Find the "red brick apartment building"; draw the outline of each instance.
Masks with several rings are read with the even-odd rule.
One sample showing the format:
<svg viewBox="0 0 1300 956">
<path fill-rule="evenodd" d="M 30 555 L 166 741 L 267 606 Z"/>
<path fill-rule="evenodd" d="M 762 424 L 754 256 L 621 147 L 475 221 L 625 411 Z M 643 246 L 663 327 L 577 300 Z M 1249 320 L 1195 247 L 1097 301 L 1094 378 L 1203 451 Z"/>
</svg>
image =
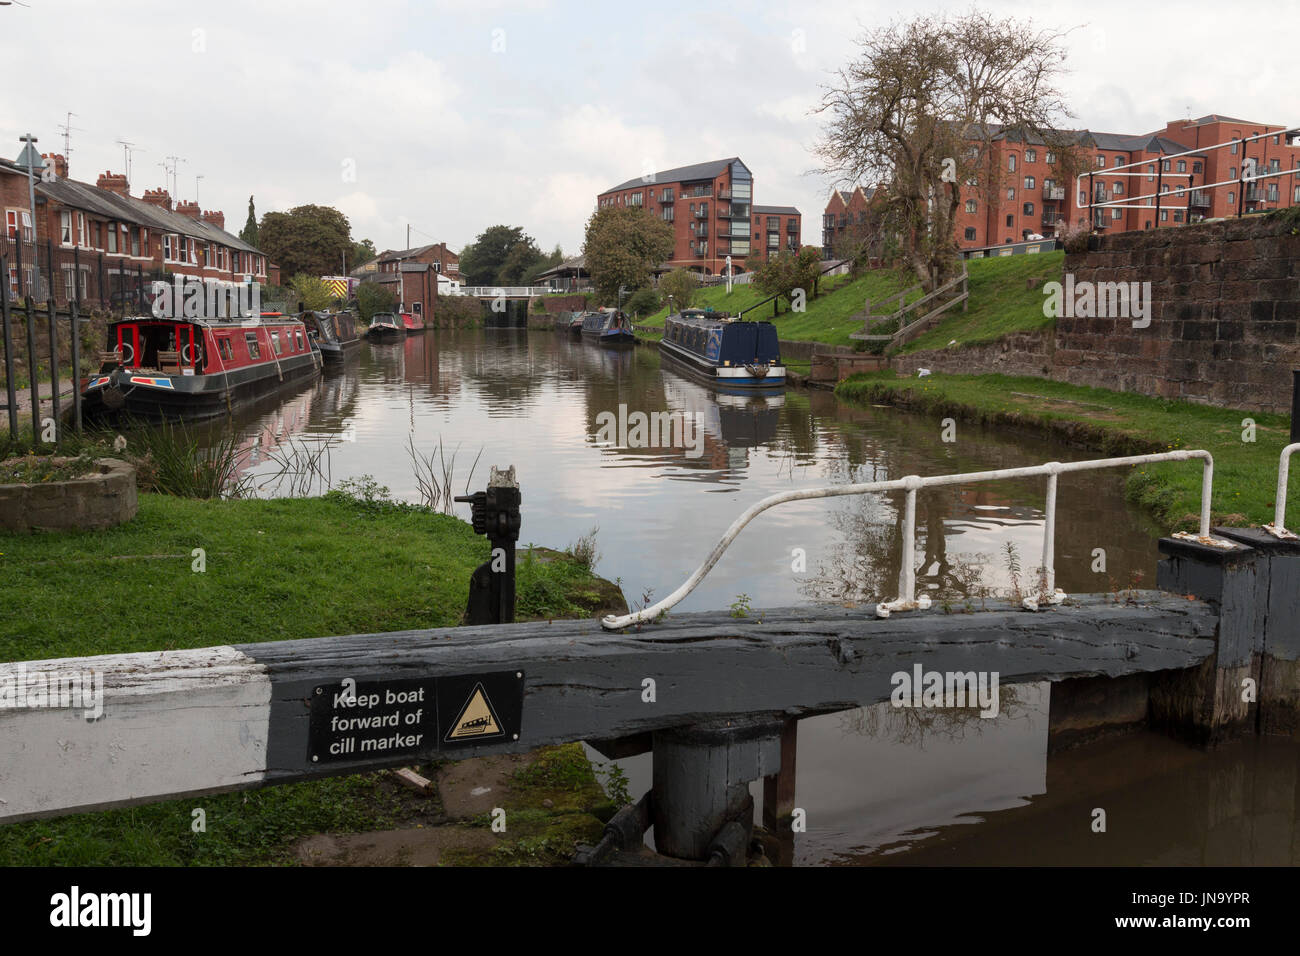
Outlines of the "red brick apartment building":
<svg viewBox="0 0 1300 956">
<path fill-rule="evenodd" d="M 1111 232 L 1157 228 L 1300 204 L 1300 149 L 1287 140 L 1288 127 L 1213 115 L 1169 122 L 1163 130 L 1141 135 L 1110 134 L 1085 130 L 1064 132 L 1057 140 L 1069 143 L 1083 181 L 1066 181 L 1059 155 L 1040 138 L 1005 129 L 994 135 L 987 168 L 998 177 L 995 202 L 990 203 L 982 187 L 964 184 L 956 221 L 957 243 L 965 249 L 1019 242 L 1028 234 L 1048 236 L 1090 219 L 1096 228 Z M 870 194 L 833 192 L 824 214 L 824 246 L 841 233 L 830 225 L 859 217 L 863 223 Z M 1245 158 L 1253 160 L 1258 173 L 1295 171 L 1253 183 L 1239 183 Z M 1095 203 L 1113 203 L 1088 210 L 1088 172 Z M 1244 144 L 1230 141 L 1264 137 Z"/>
<path fill-rule="evenodd" d="M 782 248 L 797 251 L 801 243 L 801 215 L 795 207 L 753 205 L 753 174 L 738 157 L 718 160 L 665 170 L 624 182 L 598 195 L 597 207 L 614 206 L 642 207 L 673 225 L 676 244 L 671 259 L 662 265 L 665 270 L 682 267 L 708 275 L 724 274 L 727 256 L 731 256 L 733 273 L 744 272 Z"/>
<path fill-rule="evenodd" d="M 23 292 L 31 290 L 33 252 L 37 252 L 42 273 L 51 242 L 55 256 L 55 276 L 45 276 L 57 301 L 66 302 L 73 298 L 79 283 L 82 300 L 91 298 L 91 285 L 97 281 L 99 257 L 103 255 L 106 290 L 125 288 L 124 276 L 158 272 L 232 283 L 267 282 L 268 270 L 265 254 L 224 229 L 224 213 L 203 210 L 194 202 L 173 202 L 165 189 L 146 190 L 142 198 L 131 197 L 126 176 L 106 172 L 98 177 L 95 185 L 68 179 L 66 157 L 52 154 L 53 178 L 35 183 L 36 221 L 31 221 L 27 169 L 9 160 L 0 159 L 0 208 L 3 212 L 6 242 L 0 244 L 7 258 L 7 281 L 12 296 L 20 289 L 14 242 L 22 242 Z"/>
</svg>

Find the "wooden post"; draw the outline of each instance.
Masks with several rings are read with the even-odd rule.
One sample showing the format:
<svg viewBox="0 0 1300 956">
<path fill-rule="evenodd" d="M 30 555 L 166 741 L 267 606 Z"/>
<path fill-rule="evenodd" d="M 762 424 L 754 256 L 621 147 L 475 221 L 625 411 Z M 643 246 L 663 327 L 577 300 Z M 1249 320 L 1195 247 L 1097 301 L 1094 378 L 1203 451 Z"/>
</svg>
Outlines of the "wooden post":
<svg viewBox="0 0 1300 956">
<path fill-rule="evenodd" d="M 1278 539 L 1264 530 L 1248 528 L 1216 528 L 1214 534 L 1252 547 L 1259 554 L 1258 565 L 1261 579 L 1258 586 L 1261 595 L 1266 595 L 1265 619 L 1261 634 L 1258 694 L 1259 732 L 1265 734 L 1282 734 L 1300 737 L 1300 541 Z"/>
<path fill-rule="evenodd" d="M 776 837 L 780 855 L 778 859 L 773 861 L 779 865 L 793 865 L 793 833 L 791 827 L 796 797 L 797 719 L 787 719 L 784 723 L 780 738 L 780 765 L 778 773 L 764 777 L 763 815 L 763 826 Z"/>
<path fill-rule="evenodd" d="M 752 828 L 753 807 L 747 783 L 780 768 L 782 722 L 768 718 L 740 717 L 654 732 L 653 807 L 655 844 L 661 854 L 689 860 L 708 860 L 715 839 L 726 824 L 734 821 L 744 827 L 746 836 L 741 847 L 747 846 Z M 734 865 L 744 861 L 731 859 Z"/>
<path fill-rule="evenodd" d="M 1194 668 L 1153 676 L 1151 691 L 1151 724 L 1203 746 L 1211 746 L 1254 730 L 1257 716 L 1260 669 L 1268 596 L 1266 574 L 1261 575 L 1259 551 L 1243 544 L 1228 550 L 1180 539 L 1162 538 L 1157 545 L 1165 559 L 1159 562 L 1156 585 L 1163 591 L 1203 599 L 1219 609 L 1215 654 Z"/>
</svg>

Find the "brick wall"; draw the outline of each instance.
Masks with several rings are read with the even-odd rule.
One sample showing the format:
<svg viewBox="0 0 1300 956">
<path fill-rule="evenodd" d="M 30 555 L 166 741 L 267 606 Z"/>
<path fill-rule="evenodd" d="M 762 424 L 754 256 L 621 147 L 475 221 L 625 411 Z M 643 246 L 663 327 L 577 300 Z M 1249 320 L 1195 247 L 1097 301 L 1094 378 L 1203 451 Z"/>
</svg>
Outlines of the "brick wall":
<svg viewBox="0 0 1300 956">
<path fill-rule="evenodd" d="M 1127 318 L 1058 318 L 1052 377 L 1075 384 L 1093 385 L 1215 405 L 1284 412 L 1290 409 L 1293 368 L 1300 368 L 1300 218 L 1284 215 L 1227 220 L 1178 228 L 1121 233 L 1101 239 L 1098 250 L 1066 255 L 1065 272 L 1080 282 L 1151 281 L 1152 307 L 1150 328 L 1135 329 Z"/>
<path fill-rule="evenodd" d="M 937 372 L 1024 375 L 1207 404 L 1286 413 L 1291 407 L 1292 369 L 1300 368 L 1300 217 L 1289 213 L 1156 230 L 1132 231 L 1099 238 L 1095 250 L 1068 254 L 1063 271 L 1077 282 L 1151 282 L 1151 322 L 1148 328 L 1134 328 L 1130 318 L 1058 317 L 1054 331 L 1012 334 L 987 345 L 912 353 L 894 358 L 893 367 L 909 375 L 922 366 Z"/>
</svg>

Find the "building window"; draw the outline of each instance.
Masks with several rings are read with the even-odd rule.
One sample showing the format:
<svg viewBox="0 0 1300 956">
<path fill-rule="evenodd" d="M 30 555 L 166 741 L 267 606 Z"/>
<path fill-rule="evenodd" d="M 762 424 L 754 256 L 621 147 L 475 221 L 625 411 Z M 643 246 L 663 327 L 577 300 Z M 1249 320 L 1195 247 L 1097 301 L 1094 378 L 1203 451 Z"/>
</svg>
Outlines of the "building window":
<svg viewBox="0 0 1300 956">
<path fill-rule="evenodd" d="M 110 253 L 117 253 L 118 249 L 118 245 L 117 241 L 118 235 L 118 224 L 109 222 L 107 230 L 107 251 Z"/>
<path fill-rule="evenodd" d="M 1229 179 L 1234 180 L 1238 178 L 1237 171 L 1237 167 L 1233 166 L 1229 168 Z"/>
<path fill-rule="evenodd" d="M 1186 161 L 1180 159 L 1177 163 L 1177 172 L 1187 172 L 1187 165 Z"/>
<path fill-rule="evenodd" d="M 1234 141 L 1230 146 L 1230 154 L 1235 155 L 1238 153 L 1238 143 Z M 1234 131 L 1232 135 L 1235 140 L 1240 138 L 1240 131 Z"/>
<path fill-rule="evenodd" d="M 78 234 L 77 245 L 84 247 L 88 245 L 86 223 L 84 213 L 78 212 L 77 217 Z"/>
<path fill-rule="evenodd" d="M 1159 219 L 1162 221 L 1168 221 L 1168 210 L 1161 210 Z"/>
<path fill-rule="evenodd" d="M 1124 157 L 1119 155 L 1118 155 L 1113 158 L 1113 166 L 1117 168 L 1124 165 Z"/>
<path fill-rule="evenodd" d="M 1006 226 L 1009 228 L 1014 225 L 1014 215 L 1008 214 L 1006 217 Z"/>
<path fill-rule="evenodd" d="M 976 213 L 977 209 L 977 201 L 974 199 L 967 199 L 965 203 L 965 211 L 970 214 Z"/>
<path fill-rule="evenodd" d="M 1033 176 L 1026 176 L 1024 180 L 1024 189 L 1032 189 L 1036 188 L 1036 178 Z"/>
<path fill-rule="evenodd" d="M 1294 190 L 1293 202 L 1300 205 L 1300 185 L 1297 185 Z"/>
<path fill-rule="evenodd" d="M 1235 195 L 1234 191 L 1229 190 L 1227 194 L 1227 205 L 1235 205 Z"/>
<path fill-rule="evenodd" d="M 1153 182 L 1155 178 L 1153 174 L 1154 174 L 1155 170 L 1154 164 L 1148 164 L 1147 168 L 1148 176 L 1148 182 Z"/>
<path fill-rule="evenodd" d="M 964 231 L 965 240 L 970 241 L 976 240 L 976 229 L 972 227 L 967 227 Z"/>
<path fill-rule="evenodd" d="M 1030 148 L 1025 151 L 1025 162 L 1032 163 L 1037 161 L 1036 149 Z"/>
<path fill-rule="evenodd" d="M 1170 171 L 1171 166 L 1169 160 L 1163 160 L 1161 163 L 1161 169 L 1166 172 Z"/>
<path fill-rule="evenodd" d="M 1275 182 L 1267 184 L 1267 201 L 1272 202 L 1277 202 L 1279 199 L 1279 189 L 1278 184 Z"/>
<path fill-rule="evenodd" d="M 1032 216 L 1034 213 L 1034 203 L 1030 202 L 1023 203 L 1023 214 L 1026 216 Z"/>
<path fill-rule="evenodd" d="M 1078 206 L 1082 207 L 1087 205 L 1087 195 L 1085 190 L 1080 190 L 1078 196 Z"/>
<path fill-rule="evenodd" d="M 62 245 L 71 245 L 72 241 L 72 222 L 71 211 L 60 211 L 60 240 Z"/>
<path fill-rule="evenodd" d="M 1047 151 L 1045 158 L 1046 163 L 1051 164 L 1056 164 L 1056 154 L 1052 151 Z"/>
<path fill-rule="evenodd" d="M 1117 196 L 1124 194 L 1124 183 L 1121 181 L 1115 181 L 1113 187 L 1113 194 Z"/>
<path fill-rule="evenodd" d="M 1104 155 L 1098 155 L 1096 158 L 1096 167 L 1100 168 L 1105 166 L 1105 159 Z"/>
<path fill-rule="evenodd" d="M 1006 199 L 1014 201 L 1016 197 L 1015 188 L 1013 187 L 1008 187 Z"/>
<path fill-rule="evenodd" d="M 1016 155 L 1011 153 L 1008 157 L 1008 170 L 1012 172 L 1016 171 L 1017 166 L 1016 163 Z"/>
<path fill-rule="evenodd" d="M 1174 210 L 1173 220 L 1176 222 L 1183 222 L 1183 210 Z"/>
<path fill-rule="evenodd" d="M 1122 210 L 1117 207 L 1112 207 L 1111 212 L 1112 213 L 1111 217 L 1113 221 L 1118 220 L 1122 217 Z"/>
</svg>

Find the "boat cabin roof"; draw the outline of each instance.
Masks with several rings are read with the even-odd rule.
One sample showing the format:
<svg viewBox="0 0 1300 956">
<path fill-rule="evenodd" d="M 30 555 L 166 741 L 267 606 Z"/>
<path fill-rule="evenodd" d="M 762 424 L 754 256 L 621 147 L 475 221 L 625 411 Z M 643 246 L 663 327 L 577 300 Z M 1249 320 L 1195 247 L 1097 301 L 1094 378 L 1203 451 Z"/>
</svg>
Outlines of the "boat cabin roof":
<svg viewBox="0 0 1300 956">
<path fill-rule="evenodd" d="M 279 313 L 264 312 L 256 316 L 220 318 L 209 317 L 157 316 L 150 314 L 141 314 L 114 320 L 108 323 L 110 327 L 125 323 L 139 323 L 143 322 L 160 324 L 193 325 L 198 327 L 218 329 L 249 328 L 267 325 L 303 324 L 298 317 Z"/>
</svg>

